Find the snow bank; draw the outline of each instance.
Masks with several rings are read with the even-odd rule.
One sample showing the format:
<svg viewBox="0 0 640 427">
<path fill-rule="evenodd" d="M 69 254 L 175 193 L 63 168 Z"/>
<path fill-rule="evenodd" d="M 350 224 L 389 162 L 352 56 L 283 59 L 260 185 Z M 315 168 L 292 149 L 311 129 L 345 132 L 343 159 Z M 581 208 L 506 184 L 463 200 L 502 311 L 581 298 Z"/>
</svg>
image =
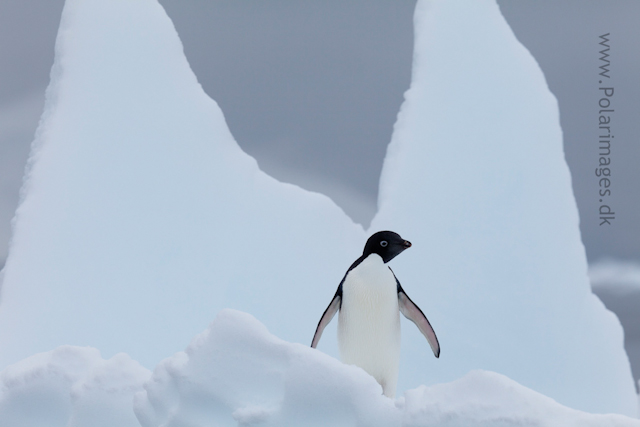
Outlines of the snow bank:
<svg viewBox="0 0 640 427">
<path fill-rule="evenodd" d="M 640 422 L 620 415 L 593 415 L 567 408 L 494 372 L 475 371 L 452 383 L 414 389 L 394 401 L 383 396 L 381 386 L 360 368 L 345 365 L 330 356 L 304 345 L 284 341 L 270 334 L 265 327 L 251 315 L 233 310 L 223 310 L 204 332 L 197 336 L 185 350 L 161 362 L 152 374 L 124 353 L 104 361 L 96 349 L 67 346 L 32 356 L 0 371 L 0 427 L 66 427 L 237 426 L 254 425 L 277 426 L 432 426 L 474 425 L 507 427 L 524 425 L 638 427 Z"/>
<path fill-rule="evenodd" d="M 455 382 L 410 390 L 396 401 L 383 396 L 381 387 L 361 369 L 345 365 L 318 351 L 302 345 L 285 342 L 268 333 L 265 327 L 248 314 L 225 309 L 207 330 L 196 338 L 186 350 L 162 362 L 155 370 L 152 377 L 135 399 L 135 411 L 143 427 L 172 426 L 225 426 L 250 425 L 281 426 L 285 425 L 310 426 L 457 426 L 462 425 L 507 427 L 529 425 L 566 426 L 640 426 L 640 421 L 618 415 L 594 415 L 570 409 L 499 374 L 486 371 L 474 371 Z"/>
<path fill-rule="evenodd" d="M 479 368 L 497 371 L 568 406 L 592 412 L 615 412 L 636 416 L 637 400 L 619 322 L 590 292 L 585 252 L 579 234 L 579 218 L 564 157 L 557 105 L 535 60 L 516 39 L 493 0 L 419 0 L 415 15 L 415 47 L 412 81 L 396 123 L 380 182 L 379 212 L 372 222 L 372 229 L 392 229 L 413 242 L 413 247 L 392 263 L 395 273 L 412 299 L 424 310 L 440 339 L 442 354 L 438 361 L 429 356 L 429 348 L 414 328 L 405 328 L 399 389 L 455 380 L 470 370 Z"/>
<path fill-rule="evenodd" d="M 306 345 L 288 343 L 268 333 L 267 329 L 249 314 L 224 309 L 204 333 L 195 338 L 186 350 L 162 362 L 155 370 L 151 379 L 145 386 L 145 392 L 136 396 L 136 414 L 144 427 L 168 425 L 250 425 L 259 423 L 267 425 L 353 425 L 356 420 L 363 425 L 380 426 L 395 425 L 399 420 L 393 401 L 383 396 L 381 386 L 369 375 L 359 368 L 345 365 L 333 358 Z"/>
<path fill-rule="evenodd" d="M 102 359 L 98 350 L 86 347 L 63 346 L 49 352 L 35 355 L 8 367 L 0 373 L 0 427 L 7 427 L 59 427 L 133 427 L 139 425 L 132 409 L 132 401 L 135 393 L 142 391 L 142 384 L 149 379 L 151 372 L 132 360 L 125 354 L 119 354 L 108 360 Z"/>
<path fill-rule="evenodd" d="M 640 426 L 639 420 L 616 414 L 590 414 L 562 406 L 552 399 L 525 387 L 503 375 L 490 371 L 476 370 L 453 382 L 429 387 L 424 386 L 405 392 L 403 411 L 403 426 L 491 426 L 499 427 L 516 426 L 575 427 L 590 426 L 607 427 Z"/>
<path fill-rule="evenodd" d="M 619 293 L 623 293 L 640 292 L 640 265 L 634 262 L 619 261 L 611 259 L 603 259 L 589 266 L 589 276 L 593 290 L 607 290 Z"/>
</svg>

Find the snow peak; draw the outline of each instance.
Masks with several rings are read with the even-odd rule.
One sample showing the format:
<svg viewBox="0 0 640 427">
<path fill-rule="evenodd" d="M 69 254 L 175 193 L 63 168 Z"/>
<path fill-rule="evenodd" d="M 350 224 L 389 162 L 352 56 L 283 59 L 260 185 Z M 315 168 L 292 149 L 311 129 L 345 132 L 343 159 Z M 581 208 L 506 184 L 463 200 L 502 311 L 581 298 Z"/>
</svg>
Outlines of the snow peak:
<svg viewBox="0 0 640 427">
<path fill-rule="evenodd" d="M 614 94 L 614 87 L 602 87 L 604 77 L 610 80 L 610 61 L 608 60 L 610 47 L 608 33 L 600 36 L 601 42 L 599 43 L 604 49 L 599 51 L 602 65 L 598 68 L 602 71 L 598 74 L 603 78 L 599 80 L 599 101 L 598 126 L 599 130 L 598 139 L 598 166 L 595 170 L 595 174 L 599 179 L 599 204 L 600 226 L 605 224 L 612 225 L 609 221 L 615 219 L 615 213 L 608 204 L 607 197 L 611 196 L 611 170 L 609 166 L 611 163 L 611 142 L 614 137 L 611 131 L 611 123 L 612 115 L 615 111 L 611 106 L 611 101 Z"/>
</svg>

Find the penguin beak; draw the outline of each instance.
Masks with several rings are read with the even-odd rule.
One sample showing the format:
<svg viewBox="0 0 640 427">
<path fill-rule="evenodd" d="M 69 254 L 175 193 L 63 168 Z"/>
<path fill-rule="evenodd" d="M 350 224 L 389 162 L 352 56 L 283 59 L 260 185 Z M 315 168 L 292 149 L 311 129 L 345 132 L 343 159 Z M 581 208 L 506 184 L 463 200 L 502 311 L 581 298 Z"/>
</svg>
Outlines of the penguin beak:
<svg viewBox="0 0 640 427">
<path fill-rule="evenodd" d="M 412 246 L 411 242 L 410 242 L 406 240 L 403 243 L 404 248 L 406 249 Z"/>
</svg>

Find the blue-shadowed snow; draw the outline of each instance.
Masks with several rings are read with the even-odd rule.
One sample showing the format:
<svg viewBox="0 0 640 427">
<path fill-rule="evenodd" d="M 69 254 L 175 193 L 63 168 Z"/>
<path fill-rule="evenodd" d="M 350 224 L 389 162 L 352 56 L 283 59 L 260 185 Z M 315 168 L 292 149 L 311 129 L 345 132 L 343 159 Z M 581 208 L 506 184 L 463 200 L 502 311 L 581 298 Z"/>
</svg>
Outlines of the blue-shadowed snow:
<svg viewBox="0 0 640 427">
<path fill-rule="evenodd" d="M 139 425 L 132 408 L 132 401 L 134 394 L 143 390 L 142 385 L 151 376 L 151 372 L 125 354 L 118 354 L 108 360 L 104 360 L 97 349 L 86 347 L 63 346 L 54 350 L 32 356 L 6 368 L 0 374 L 0 427 L 135 427 Z"/>
<path fill-rule="evenodd" d="M 448 426 L 471 425 L 504 427 L 528 425 L 575 427 L 580 426 L 639 427 L 640 421 L 620 415 L 594 415 L 570 409 L 497 373 L 476 370 L 453 382 L 409 390 L 396 400 L 383 397 L 380 385 L 360 368 L 345 365 L 328 355 L 304 345 L 286 342 L 269 333 L 266 327 L 249 314 L 231 310 L 223 310 L 204 332 L 195 337 L 185 350 L 161 362 L 152 373 L 122 353 L 104 361 L 96 349 L 67 346 L 32 356 L 0 372 L 0 427 L 145 427 L 244 426 L 253 425 L 276 426 Z"/>
<path fill-rule="evenodd" d="M 344 365 L 323 353 L 303 345 L 285 342 L 268 333 L 265 327 L 248 314 L 225 309 L 205 332 L 196 337 L 186 350 L 162 362 L 155 370 L 152 377 L 135 399 L 135 411 L 143 427 L 216 425 L 221 426 L 252 425 L 279 426 L 422 426 L 530 426 L 640 426 L 640 421 L 620 415 L 594 415 L 570 409 L 499 374 L 487 371 L 473 371 L 454 382 L 409 390 L 404 396 L 394 400 L 384 397 L 380 386 L 360 368 Z"/>
<path fill-rule="evenodd" d="M 235 142 L 216 103 L 204 93 L 190 69 L 170 20 L 155 0 L 68 0 L 63 14 L 45 109 L 36 137 L 4 275 L 0 311 L 0 369 L 32 355 L 66 345 L 93 346 L 108 358 L 122 351 L 156 372 L 136 406 L 143 425 L 156 425 L 176 416 L 175 426 L 213 418 L 241 424 L 333 417 L 331 424 L 395 420 L 400 410 L 379 395 L 378 385 L 362 371 L 308 348 L 315 326 L 349 264 L 359 256 L 367 234 L 326 197 L 271 179 Z M 412 85 L 398 118 L 381 180 L 380 210 L 371 230 L 391 228 L 415 244 L 391 263 L 409 296 L 427 313 L 441 342 L 442 354 L 437 361 L 413 324 L 405 321 L 399 391 L 440 383 L 484 393 L 479 383 L 513 384 L 497 374 L 465 374 L 475 369 L 493 370 L 573 408 L 636 415 L 637 403 L 619 323 L 590 292 L 576 209 L 563 156 L 557 107 L 534 60 L 515 39 L 493 0 L 419 1 L 416 11 L 416 44 Z M 225 314 L 185 352 L 157 365 L 164 358 L 179 351 L 226 306 L 250 313 L 284 342 L 269 336 L 263 326 L 240 315 Z M 337 357 L 334 326 L 326 330 L 318 349 Z M 411 403 L 408 396 L 401 416 L 409 417 L 426 403 Z M 227 347 L 206 340 L 214 334 L 229 338 Z M 469 417 L 479 416 L 471 399 Z M 204 353 L 221 360 L 211 365 Z M 243 327 L 223 328 L 230 320 Z M 325 409 L 335 406 L 338 416 Z"/>
</svg>

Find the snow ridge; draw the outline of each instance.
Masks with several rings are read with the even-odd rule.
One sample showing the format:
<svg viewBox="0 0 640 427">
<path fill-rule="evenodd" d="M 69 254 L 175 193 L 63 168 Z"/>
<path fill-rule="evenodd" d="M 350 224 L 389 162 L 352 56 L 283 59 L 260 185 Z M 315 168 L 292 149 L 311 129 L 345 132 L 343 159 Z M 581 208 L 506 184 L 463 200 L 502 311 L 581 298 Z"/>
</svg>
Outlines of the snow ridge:
<svg viewBox="0 0 640 427">
<path fill-rule="evenodd" d="M 570 409 L 499 374 L 488 371 L 476 370 L 453 382 L 410 390 L 396 400 L 383 397 L 380 385 L 360 368 L 343 364 L 328 355 L 304 345 L 286 342 L 272 335 L 252 315 L 232 310 L 223 310 L 205 331 L 197 336 L 185 350 L 161 362 L 152 373 L 122 354 L 105 361 L 95 349 L 66 346 L 31 357 L 5 369 L 0 377 L 0 426 L 86 427 L 235 426 L 259 425 L 264 426 L 300 425 L 309 426 L 448 426 L 471 425 L 498 427 L 537 425 L 565 427 L 639 427 L 640 421 L 620 415 L 596 415 Z"/>
</svg>

